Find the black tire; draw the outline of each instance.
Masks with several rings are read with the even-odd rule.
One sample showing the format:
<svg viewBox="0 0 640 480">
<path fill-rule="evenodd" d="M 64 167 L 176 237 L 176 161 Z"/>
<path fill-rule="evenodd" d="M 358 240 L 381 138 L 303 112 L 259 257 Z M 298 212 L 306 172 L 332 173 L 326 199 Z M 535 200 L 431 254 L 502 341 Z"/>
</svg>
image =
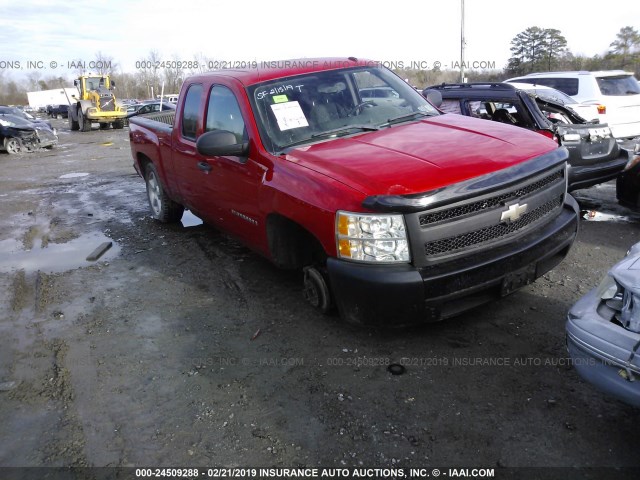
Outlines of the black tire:
<svg viewBox="0 0 640 480">
<path fill-rule="evenodd" d="M 305 298 L 311 305 L 322 313 L 327 314 L 331 313 L 334 307 L 331 293 L 327 283 L 324 277 L 320 271 L 314 267 L 304 267 L 304 287 L 303 294 Z"/>
<path fill-rule="evenodd" d="M 115 120 L 113 123 L 113 128 L 116 129 L 120 129 L 124 128 L 124 120 Z"/>
<path fill-rule="evenodd" d="M 148 163 L 145 170 L 145 179 L 147 195 L 153 218 L 164 223 L 175 223 L 181 220 L 184 211 L 184 207 L 168 197 L 164 191 L 159 176 L 155 167 L 152 163 Z"/>
<path fill-rule="evenodd" d="M 69 127 L 71 131 L 78 131 L 79 129 L 79 124 L 77 120 L 73 120 L 73 116 L 70 112 L 68 115 L 68 119 Z"/>
<path fill-rule="evenodd" d="M 83 113 L 81 109 L 79 109 L 78 112 L 78 121 L 79 127 L 81 131 L 86 132 L 91 131 L 91 121 L 87 120 Z"/>
<path fill-rule="evenodd" d="M 109 128 L 109 124 L 107 123 L 100 123 L 100 128 L 101 130 L 105 130 Z"/>
</svg>

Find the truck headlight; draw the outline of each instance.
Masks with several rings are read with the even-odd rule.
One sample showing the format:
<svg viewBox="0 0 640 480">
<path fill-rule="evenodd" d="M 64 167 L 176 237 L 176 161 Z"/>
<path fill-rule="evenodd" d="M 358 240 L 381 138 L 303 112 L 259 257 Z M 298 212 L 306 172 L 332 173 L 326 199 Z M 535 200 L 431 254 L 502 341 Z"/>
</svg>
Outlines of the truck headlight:
<svg viewBox="0 0 640 480">
<path fill-rule="evenodd" d="M 410 259 L 409 248 L 403 215 L 373 214 L 363 214 L 339 211 L 338 210 L 336 220 L 337 247 L 338 257 L 363 262 L 380 262 L 384 263 L 395 262 L 409 263 Z"/>
</svg>

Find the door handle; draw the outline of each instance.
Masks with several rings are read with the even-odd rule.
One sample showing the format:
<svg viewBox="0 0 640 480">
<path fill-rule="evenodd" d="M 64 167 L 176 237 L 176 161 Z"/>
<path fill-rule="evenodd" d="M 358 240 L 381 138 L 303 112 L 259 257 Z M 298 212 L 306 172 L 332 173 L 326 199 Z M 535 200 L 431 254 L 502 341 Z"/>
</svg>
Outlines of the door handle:
<svg viewBox="0 0 640 480">
<path fill-rule="evenodd" d="M 212 168 L 207 162 L 201 161 L 202 162 L 198 162 L 197 165 L 198 168 L 206 173 L 210 172 Z"/>
</svg>

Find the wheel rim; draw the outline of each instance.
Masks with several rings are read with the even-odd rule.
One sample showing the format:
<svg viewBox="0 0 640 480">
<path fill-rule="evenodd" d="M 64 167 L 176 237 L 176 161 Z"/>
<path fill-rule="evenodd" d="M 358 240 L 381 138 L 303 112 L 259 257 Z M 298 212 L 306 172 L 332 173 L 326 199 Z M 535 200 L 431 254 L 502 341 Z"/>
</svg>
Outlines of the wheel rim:
<svg viewBox="0 0 640 480">
<path fill-rule="evenodd" d="M 303 295 L 304 297 L 313 307 L 318 308 L 320 304 L 320 293 L 316 285 L 311 281 L 308 280 L 304 282 Z"/>
<path fill-rule="evenodd" d="M 20 152 L 21 148 L 20 144 L 18 140 L 14 138 L 10 138 L 12 139 L 9 139 L 6 145 L 6 149 L 9 154 L 15 154 Z"/>
<path fill-rule="evenodd" d="M 156 217 L 160 215 L 161 209 L 161 203 L 160 198 L 161 194 L 160 190 L 160 186 L 158 182 L 154 173 L 150 172 L 147 179 L 147 189 L 149 202 L 153 213 Z"/>
</svg>

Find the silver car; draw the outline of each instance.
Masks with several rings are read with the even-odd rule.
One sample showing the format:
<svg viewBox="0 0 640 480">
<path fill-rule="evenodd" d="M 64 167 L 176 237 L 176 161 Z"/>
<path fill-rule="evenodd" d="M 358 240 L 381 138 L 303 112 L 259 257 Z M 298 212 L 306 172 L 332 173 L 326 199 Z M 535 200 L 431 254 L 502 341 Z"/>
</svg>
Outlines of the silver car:
<svg viewBox="0 0 640 480">
<path fill-rule="evenodd" d="M 569 311 L 566 326 L 567 347 L 573 364 L 581 376 L 601 390 L 633 406 L 640 407 L 640 243 L 636 243 L 629 251 L 624 259 L 612 267 L 599 286 L 582 297 Z"/>
</svg>

